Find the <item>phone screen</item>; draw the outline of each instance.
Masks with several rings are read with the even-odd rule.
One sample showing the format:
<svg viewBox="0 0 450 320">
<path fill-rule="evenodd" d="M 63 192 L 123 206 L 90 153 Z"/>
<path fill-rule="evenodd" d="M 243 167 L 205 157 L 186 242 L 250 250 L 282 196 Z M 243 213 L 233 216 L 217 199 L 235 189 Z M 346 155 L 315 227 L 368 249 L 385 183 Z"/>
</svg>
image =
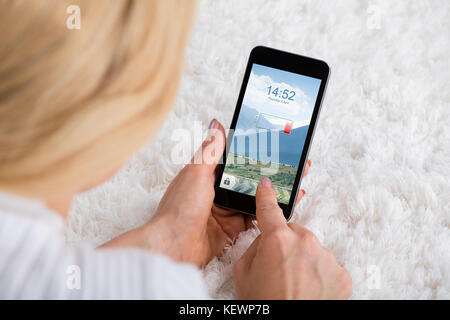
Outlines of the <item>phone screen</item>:
<svg viewBox="0 0 450 320">
<path fill-rule="evenodd" d="M 221 188 L 253 196 L 255 195 L 257 186 L 263 177 L 269 177 L 276 191 L 278 202 L 288 204 L 298 169 L 317 97 L 322 80 L 257 64 L 253 64 L 234 131 L 230 133 L 232 139 L 227 155 L 223 173 L 220 183 Z"/>
</svg>

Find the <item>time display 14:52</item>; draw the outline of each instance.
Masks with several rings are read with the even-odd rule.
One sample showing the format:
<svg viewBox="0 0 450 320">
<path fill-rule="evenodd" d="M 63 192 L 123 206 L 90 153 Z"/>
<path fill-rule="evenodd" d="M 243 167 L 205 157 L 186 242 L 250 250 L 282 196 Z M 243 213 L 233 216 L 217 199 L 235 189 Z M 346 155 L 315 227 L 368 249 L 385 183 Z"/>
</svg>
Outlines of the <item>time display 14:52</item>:
<svg viewBox="0 0 450 320">
<path fill-rule="evenodd" d="M 294 101 L 295 91 L 290 90 L 286 89 L 282 90 L 279 88 L 274 88 L 271 86 L 269 86 L 267 87 L 268 91 L 268 95 L 272 95 L 279 98 L 286 99 L 292 101 Z"/>
</svg>

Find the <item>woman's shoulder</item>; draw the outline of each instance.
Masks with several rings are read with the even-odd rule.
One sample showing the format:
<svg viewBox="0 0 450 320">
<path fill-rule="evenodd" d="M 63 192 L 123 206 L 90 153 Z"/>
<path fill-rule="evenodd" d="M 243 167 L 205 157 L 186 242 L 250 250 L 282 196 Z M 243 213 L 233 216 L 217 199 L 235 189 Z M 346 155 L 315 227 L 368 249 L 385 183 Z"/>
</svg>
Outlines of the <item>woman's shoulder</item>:
<svg viewBox="0 0 450 320">
<path fill-rule="evenodd" d="M 110 249 L 95 249 L 85 244 L 76 248 L 68 247 L 65 242 L 63 219 L 40 202 L 23 199 L 2 193 L 0 193 L 0 262 L 0 298 L 22 298 L 39 299 L 43 298 L 64 299 L 134 298 L 159 299 L 208 298 L 200 270 L 189 264 L 177 263 L 162 255 L 134 248 Z"/>
</svg>

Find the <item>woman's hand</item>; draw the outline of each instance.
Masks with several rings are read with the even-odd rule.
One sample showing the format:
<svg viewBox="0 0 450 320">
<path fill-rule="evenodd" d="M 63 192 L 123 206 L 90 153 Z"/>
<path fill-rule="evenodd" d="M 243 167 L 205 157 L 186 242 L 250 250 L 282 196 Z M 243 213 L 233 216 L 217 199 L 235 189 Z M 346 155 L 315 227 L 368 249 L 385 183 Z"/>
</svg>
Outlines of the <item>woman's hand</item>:
<svg viewBox="0 0 450 320">
<path fill-rule="evenodd" d="M 228 235 L 212 215 L 214 194 L 215 169 L 225 147 L 225 131 L 218 121 L 214 119 L 209 126 L 208 137 L 196 153 L 190 164 L 186 165 L 172 181 L 162 198 L 155 214 L 149 222 L 140 228 L 130 231 L 107 243 L 102 247 L 123 246 L 136 246 L 167 255 L 176 261 L 189 262 L 201 266 L 207 263 L 212 257 L 220 254 L 227 242 Z M 245 218 L 238 222 L 233 220 L 230 232 L 237 233 L 245 228 Z"/>
<path fill-rule="evenodd" d="M 213 205 L 212 210 L 212 214 L 215 219 L 221 227 L 223 231 L 227 234 L 229 238 L 234 239 L 238 237 L 239 233 L 243 231 L 253 227 L 253 221 L 256 220 L 256 217 L 251 215 L 243 214 L 241 212 L 219 207 Z M 304 189 L 300 189 L 297 196 L 295 205 L 298 205 L 301 200 L 306 193 Z M 303 178 L 308 174 L 311 164 L 311 160 L 308 160 L 303 173 Z"/>
<path fill-rule="evenodd" d="M 221 160 L 225 144 L 225 132 L 223 127 L 215 118 L 211 123 L 209 129 L 209 136 L 204 142 L 190 163 L 184 167 L 171 183 L 165 193 L 151 221 L 140 228 L 130 231 L 107 243 L 102 247 L 123 246 L 137 246 L 165 254 L 177 261 L 190 262 L 200 266 L 204 265 L 215 256 L 220 256 L 227 243 L 237 238 L 239 233 L 253 227 L 252 221 L 255 217 L 231 210 L 217 207 L 213 204 L 214 196 L 214 186 L 217 163 Z M 297 198 L 297 204 L 305 193 L 301 189 Z M 310 164 L 308 160 L 304 175 L 308 172 Z"/>
<path fill-rule="evenodd" d="M 275 191 L 269 179 L 265 177 L 257 188 L 256 197 L 256 212 L 260 234 L 236 264 L 234 270 L 235 281 L 238 298 L 243 299 L 346 299 L 351 295 L 352 282 L 349 273 L 337 263 L 331 251 L 321 246 L 315 235 L 310 231 L 295 223 L 287 223 L 280 208 L 277 203 Z"/>
</svg>

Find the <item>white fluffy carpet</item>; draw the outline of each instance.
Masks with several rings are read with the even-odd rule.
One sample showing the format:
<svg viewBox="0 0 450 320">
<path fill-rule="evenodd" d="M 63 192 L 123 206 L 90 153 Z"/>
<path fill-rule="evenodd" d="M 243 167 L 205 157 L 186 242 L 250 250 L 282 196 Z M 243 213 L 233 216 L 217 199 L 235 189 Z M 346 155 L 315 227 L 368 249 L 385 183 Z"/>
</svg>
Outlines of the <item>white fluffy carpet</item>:
<svg viewBox="0 0 450 320">
<path fill-rule="evenodd" d="M 353 299 L 450 299 L 450 42 L 450 1 L 411 1 L 269 1 L 253 0 L 201 1 L 187 55 L 186 67 L 175 106 L 168 122 L 149 146 L 140 151 L 114 179 L 76 199 L 70 221 L 67 237 L 69 243 L 76 244 L 82 241 L 97 245 L 149 219 L 168 184 L 182 166 L 170 163 L 171 149 L 179 142 L 172 140 L 172 127 L 180 127 L 192 130 L 192 123 L 198 121 L 206 128 L 213 116 L 229 126 L 234 109 L 246 62 L 251 48 L 260 44 L 323 59 L 331 65 L 332 74 L 310 155 L 312 166 L 309 176 L 301 183 L 308 193 L 296 210 L 295 220 L 313 231 L 351 273 L 353 280 Z M 231 273 L 233 264 L 253 239 L 256 231 L 248 231 L 219 259 L 215 259 L 205 269 L 204 274 L 212 297 L 230 299 L 235 297 Z"/>
</svg>

